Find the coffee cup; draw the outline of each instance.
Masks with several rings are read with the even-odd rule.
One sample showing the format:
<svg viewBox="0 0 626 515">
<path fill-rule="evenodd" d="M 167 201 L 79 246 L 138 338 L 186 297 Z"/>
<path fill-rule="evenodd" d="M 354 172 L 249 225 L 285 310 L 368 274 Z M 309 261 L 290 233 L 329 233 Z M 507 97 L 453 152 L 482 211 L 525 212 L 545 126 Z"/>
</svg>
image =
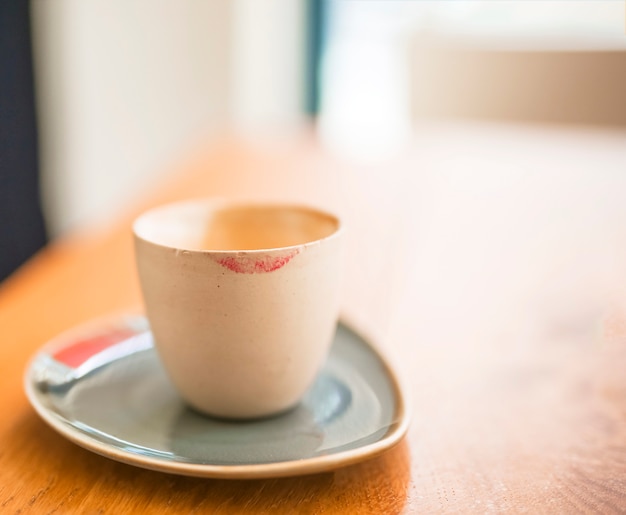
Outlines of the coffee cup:
<svg viewBox="0 0 626 515">
<path fill-rule="evenodd" d="M 276 203 L 237 203 L 207 199 L 185 201 L 155 208 L 139 216 L 133 225 L 137 267 L 147 315 L 158 355 L 174 387 L 189 406 L 205 414 L 228 418 L 257 418 L 276 414 L 294 407 L 312 384 L 324 362 L 333 339 L 339 312 L 342 226 L 338 216 L 311 207 Z"/>
</svg>

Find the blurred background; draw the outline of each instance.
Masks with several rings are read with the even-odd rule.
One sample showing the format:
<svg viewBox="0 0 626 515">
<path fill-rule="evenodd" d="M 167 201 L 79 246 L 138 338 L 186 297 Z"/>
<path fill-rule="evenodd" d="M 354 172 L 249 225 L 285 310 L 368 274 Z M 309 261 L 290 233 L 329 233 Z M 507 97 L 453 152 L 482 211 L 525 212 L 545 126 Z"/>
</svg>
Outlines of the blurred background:
<svg viewBox="0 0 626 515">
<path fill-rule="evenodd" d="M 0 9 L 0 281 L 49 240 L 105 222 L 142 190 L 154 182 L 195 143 L 231 130 L 251 134 L 297 130 L 304 124 L 313 125 L 326 149 L 356 163 L 381 163 L 409 148 L 415 128 L 427 120 L 482 120 L 621 128 L 626 127 L 626 4 L 623 0 L 495 1 L 194 0 L 6 0 Z"/>
</svg>

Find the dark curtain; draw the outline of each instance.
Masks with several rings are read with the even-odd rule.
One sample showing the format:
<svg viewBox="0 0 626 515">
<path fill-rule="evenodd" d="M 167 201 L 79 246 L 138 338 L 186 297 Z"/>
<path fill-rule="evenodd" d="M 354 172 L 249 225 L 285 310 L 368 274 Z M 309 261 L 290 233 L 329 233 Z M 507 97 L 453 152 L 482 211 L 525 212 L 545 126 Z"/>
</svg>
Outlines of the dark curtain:
<svg viewBox="0 0 626 515">
<path fill-rule="evenodd" d="M 325 41 L 325 36 L 327 20 L 327 13 L 328 9 L 327 4 L 328 0 L 307 0 L 306 6 L 307 10 L 307 22 L 306 31 L 307 37 L 305 65 L 305 94 L 306 104 L 305 109 L 306 113 L 314 119 L 319 114 L 321 70 L 321 62 Z"/>
<path fill-rule="evenodd" d="M 46 236 L 40 204 L 38 173 L 38 149 L 34 91 L 30 15 L 30 5 L 28 0 L 0 0 L 0 281 L 5 278 L 35 252 L 45 244 Z"/>
</svg>

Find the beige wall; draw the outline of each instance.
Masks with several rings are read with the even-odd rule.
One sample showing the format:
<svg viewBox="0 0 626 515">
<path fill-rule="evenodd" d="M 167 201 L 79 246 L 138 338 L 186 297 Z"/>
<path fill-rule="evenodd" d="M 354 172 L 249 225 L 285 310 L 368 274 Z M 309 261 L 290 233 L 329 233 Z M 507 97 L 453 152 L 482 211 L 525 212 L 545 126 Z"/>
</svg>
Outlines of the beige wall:
<svg viewBox="0 0 626 515">
<path fill-rule="evenodd" d="M 303 57 L 303 0 L 33 0 L 34 46 L 41 147 L 42 194 L 46 218 L 52 236 L 107 219 L 160 176 L 165 169 L 199 138 L 230 125 L 245 126 L 289 123 L 301 116 L 302 90 L 300 68 Z M 258 67 L 263 61 L 271 66 Z"/>
<path fill-rule="evenodd" d="M 503 49 L 496 47 L 416 40 L 411 46 L 410 61 L 413 117 L 418 119 L 456 117 L 542 122 L 626 126 L 626 50 L 591 49 L 587 50 L 531 49 Z"/>
</svg>

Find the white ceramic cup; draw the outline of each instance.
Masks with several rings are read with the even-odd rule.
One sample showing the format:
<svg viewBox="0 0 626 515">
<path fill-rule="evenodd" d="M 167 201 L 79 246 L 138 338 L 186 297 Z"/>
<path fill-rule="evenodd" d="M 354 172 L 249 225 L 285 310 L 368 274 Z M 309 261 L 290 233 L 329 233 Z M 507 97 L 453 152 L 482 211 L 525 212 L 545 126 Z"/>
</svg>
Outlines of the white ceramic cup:
<svg viewBox="0 0 626 515">
<path fill-rule="evenodd" d="M 230 418 L 256 418 L 278 413 L 296 405 L 315 378 L 325 359 L 334 335 L 339 311 L 339 289 L 341 265 L 341 222 L 336 216 L 308 207 L 277 204 L 237 204 L 207 200 L 193 200 L 159 207 L 142 214 L 133 224 L 137 265 L 147 314 L 158 354 L 176 390 L 189 405 L 206 414 Z"/>
</svg>

